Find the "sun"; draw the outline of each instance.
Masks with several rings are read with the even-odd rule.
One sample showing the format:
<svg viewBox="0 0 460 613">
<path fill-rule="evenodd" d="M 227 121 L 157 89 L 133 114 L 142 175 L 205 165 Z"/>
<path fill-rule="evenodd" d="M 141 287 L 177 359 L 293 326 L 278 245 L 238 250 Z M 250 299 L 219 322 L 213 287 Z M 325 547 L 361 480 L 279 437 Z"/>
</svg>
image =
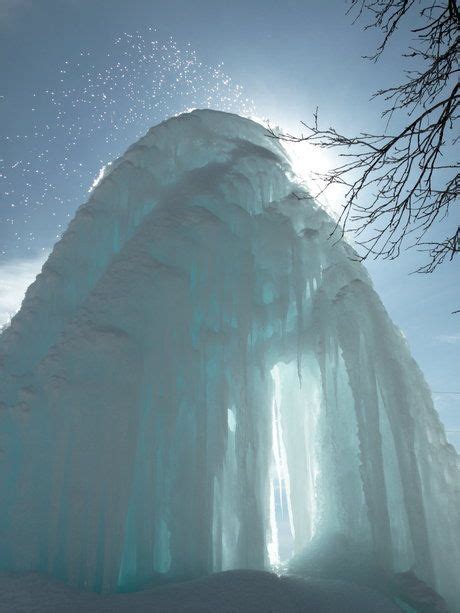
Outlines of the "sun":
<svg viewBox="0 0 460 613">
<path fill-rule="evenodd" d="M 345 198 L 345 191 L 343 187 L 338 185 L 330 185 L 324 192 L 325 182 L 320 177 L 331 170 L 336 164 L 332 156 L 321 149 L 305 141 L 295 142 L 280 140 L 280 143 L 286 152 L 291 164 L 292 169 L 300 184 L 307 188 L 316 201 L 337 221 L 342 211 Z M 301 135 L 300 122 L 264 119 L 257 115 L 249 115 L 248 118 L 278 132 L 288 134 Z"/>
<path fill-rule="evenodd" d="M 315 199 L 334 219 L 338 219 L 342 210 L 344 199 L 344 188 L 338 185 L 329 185 L 325 191 L 325 181 L 320 177 L 334 168 L 334 160 L 322 150 L 307 142 L 296 142 L 282 141 L 282 145 L 286 151 L 290 160 L 293 171 L 298 178 L 300 182 L 306 186 L 308 190 Z"/>
</svg>

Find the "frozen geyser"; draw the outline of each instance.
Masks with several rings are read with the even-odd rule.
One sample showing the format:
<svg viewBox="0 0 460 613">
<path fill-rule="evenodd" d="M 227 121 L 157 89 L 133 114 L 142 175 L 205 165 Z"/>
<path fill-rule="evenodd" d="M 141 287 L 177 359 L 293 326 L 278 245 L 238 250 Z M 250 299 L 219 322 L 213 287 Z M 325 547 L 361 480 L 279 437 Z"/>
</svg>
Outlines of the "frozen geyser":
<svg viewBox="0 0 460 613">
<path fill-rule="evenodd" d="M 364 269 L 347 243 L 328 240 L 335 223 L 293 180 L 288 160 L 278 143 L 268 138 L 262 126 L 237 116 L 213 111 L 194 111 L 156 126 L 110 167 L 53 251 L 10 326 L 0 337 L 1 381 L 1 482 L 0 567 L 5 570 L 43 570 L 76 585 L 102 591 L 120 590 L 159 573 L 172 578 L 192 577 L 224 569 L 264 569 L 273 561 L 301 551 L 312 538 L 341 533 L 371 555 L 383 569 L 393 572 L 411 569 L 454 603 L 460 603 L 456 574 L 460 568 L 458 456 L 447 443 L 426 384 L 403 339 L 389 319 Z"/>
</svg>

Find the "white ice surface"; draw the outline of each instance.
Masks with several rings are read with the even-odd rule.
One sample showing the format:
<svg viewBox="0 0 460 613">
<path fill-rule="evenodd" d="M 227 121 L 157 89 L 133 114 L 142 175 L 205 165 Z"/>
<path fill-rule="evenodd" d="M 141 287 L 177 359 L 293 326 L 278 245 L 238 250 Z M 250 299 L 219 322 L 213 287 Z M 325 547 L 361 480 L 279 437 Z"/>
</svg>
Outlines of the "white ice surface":
<svg viewBox="0 0 460 613">
<path fill-rule="evenodd" d="M 277 577 L 273 574 L 257 571 L 229 571 L 206 578 L 159 588 L 145 590 L 135 593 L 104 596 L 80 592 L 39 575 L 13 576 L 0 574 L 0 613 L 7 613 L 116 613 L 332 613 L 400 613 L 401 609 L 386 598 L 369 589 L 338 581 L 305 580 L 298 578 Z"/>
</svg>

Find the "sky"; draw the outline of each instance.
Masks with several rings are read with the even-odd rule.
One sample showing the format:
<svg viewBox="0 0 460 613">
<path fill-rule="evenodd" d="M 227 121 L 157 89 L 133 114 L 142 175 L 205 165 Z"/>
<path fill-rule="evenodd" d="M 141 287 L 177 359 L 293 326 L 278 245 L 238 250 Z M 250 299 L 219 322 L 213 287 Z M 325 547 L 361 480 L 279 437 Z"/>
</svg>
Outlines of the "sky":
<svg viewBox="0 0 460 613">
<path fill-rule="evenodd" d="M 292 133 L 300 134 L 302 120 L 309 122 L 317 106 L 321 121 L 347 133 L 380 130 L 382 102 L 369 99 L 375 90 L 397 83 L 407 65 L 400 55 L 410 42 L 410 34 L 403 26 L 377 65 L 362 57 L 372 53 L 380 40 L 378 31 L 363 29 L 364 22 L 353 23 L 346 0 L 212 0 L 0 0 L 0 326 L 15 313 L 26 289 L 87 194 L 102 167 L 118 156 L 133 142 L 159 121 L 191 108 L 208 107 L 259 118 Z M 446 426 L 449 438 L 460 450 L 460 316 L 451 314 L 460 304 L 457 263 L 447 263 L 431 275 L 409 274 L 423 263 L 423 256 L 412 249 L 393 262 L 374 261 L 367 265 L 377 289 L 389 313 L 404 334 L 433 391 L 434 402 Z M 331 166 L 334 159 L 321 151 L 298 147 L 295 168 L 305 176 Z M 339 211 L 340 192 L 326 194 L 327 205 Z"/>
</svg>

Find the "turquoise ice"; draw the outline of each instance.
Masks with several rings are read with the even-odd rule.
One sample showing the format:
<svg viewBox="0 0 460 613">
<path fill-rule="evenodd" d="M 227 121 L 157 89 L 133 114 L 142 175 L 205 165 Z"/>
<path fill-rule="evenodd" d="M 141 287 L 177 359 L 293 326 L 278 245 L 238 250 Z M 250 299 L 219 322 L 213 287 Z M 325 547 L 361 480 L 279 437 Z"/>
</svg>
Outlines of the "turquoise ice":
<svg viewBox="0 0 460 613">
<path fill-rule="evenodd" d="M 371 553 L 381 567 L 391 572 L 412 569 L 456 606 L 460 606 L 460 529 L 459 456 L 447 441 L 427 387 L 401 333 L 392 323 L 351 246 L 334 233 L 335 223 L 294 178 L 286 153 L 261 125 L 234 115 L 206 110 L 180 115 L 155 127 L 107 169 L 27 292 L 22 308 L 0 338 L 0 429 L 0 570 L 43 571 L 78 586 L 99 591 L 128 589 L 151 577 L 190 578 L 225 569 L 265 569 L 303 550 L 314 537 L 341 534 Z"/>
</svg>

